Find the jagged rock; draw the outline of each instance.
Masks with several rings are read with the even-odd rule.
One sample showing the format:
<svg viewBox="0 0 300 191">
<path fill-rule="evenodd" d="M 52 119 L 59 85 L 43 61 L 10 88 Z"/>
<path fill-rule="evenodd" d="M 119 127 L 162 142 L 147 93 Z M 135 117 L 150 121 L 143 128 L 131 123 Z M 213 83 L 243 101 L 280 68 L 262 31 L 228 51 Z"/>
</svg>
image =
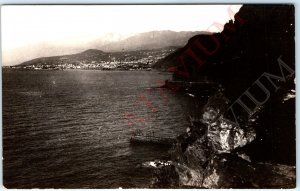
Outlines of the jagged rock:
<svg viewBox="0 0 300 191">
<path fill-rule="evenodd" d="M 217 155 L 210 159 L 205 169 L 192 167 L 192 168 L 184 164 L 175 164 L 161 168 L 160 171 L 156 171 L 156 178 L 153 184 L 153 188 L 178 188 L 182 187 L 213 188 L 294 188 L 296 179 L 295 174 L 295 166 L 290 166 L 278 164 L 262 163 L 251 163 L 248 161 L 241 158 L 234 154 L 225 154 L 221 155 Z"/>
<path fill-rule="evenodd" d="M 204 185 L 207 188 L 291 188 L 295 187 L 295 166 L 290 166 L 277 164 L 263 163 L 251 163 L 247 161 L 237 157 L 236 155 L 229 155 L 225 156 L 219 156 L 213 159 L 208 166 L 206 173 L 206 179 L 214 177 L 215 179 L 206 182 L 208 183 Z"/>
<path fill-rule="evenodd" d="M 291 69 L 295 68 L 295 46 L 294 37 L 295 33 L 294 10 L 294 5 L 244 5 L 235 17 L 235 21 L 226 24 L 222 33 L 231 34 L 230 38 L 225 43 L 224 36 L 219 33 L 213 34 L 220 41 L 220 48 L 206 59 L 200 68 L 185 50 L 190 48 L 197 39 L 209 44 L 208 35 L 202 35 L 191 38 L 186 46 L 161 61 L 166 65 L 178 66 L 173 76 L 173 80 L 197 81 L 205 79 L 222 84 L 224 92 L 211 97 L 201 113 L 200 120 L 188 127 L 188 131 L 177 138 L 177 142 L 170 151 L 171 159 L 175 162 L 168 170 L 172 177 L 176 177 L 176 182 L 171 185 L 180 187 L 217 188 L 294 188 L 296 179 L 295 164 L 296 155 L 295 142 L 295 87 L 293 75 L 286 75 L 284 80 L 274 80 L 279 88 L 275 88 L 270 81 L 264 84 L 271 94 L 263 105 L 255 105 L 251 112 L 245 111 L 239 113 L 236 121 L 225 113 L 230 104 L 234 103 L 265 72 L 274 75 L 283 75 L 278 63 L 278 58 L 282 57 L 284 61 Z M 179 71 L 189 73 L 190 78 L 186 79 Z M 186 62 L 184 67 L 177 57 L 182 57 Z M 226 31 L 233 27 L 237 30 L 233 32 Z M 202 58 L 202 53 L 198 50 L 197 55 Z M 241 23 L 240 17 L 246 22 Z M 260 95 L 261 91 L 256 93 Z"/>
<path fill-rule="evenodd" d="M 179 176 L 181 176 L 177 173 L 174 165 L 168 165 L 170 166 L 166 166 L 159 169 L 155 169 L 153 175 L 154 173 L 154 177 L 152 181 L 151 187 L 154 188 L 178 188 L 179 186 Z"/>
<path fill-rule="evenodd" d="M 230 152 L 238 147 L 242 147 L 251 142 L 254 140 L 256 135 L 254 129 L 250 127 L 247 127 L 247 129 L 243 129 L 238 125 L 222 117 L 220 117 L 217 121 L 208 125 L 208 132 L 207 136 L 210 144 L 211 144 L 214 151 L 218 153 L 230 153 Z"/>
<path fill-rule="evenodd" d="M 256 162 L 252 162 L 249 156 L 241 149 L 246 145 L 252 142 L 256 137 L 255 129 L 251 125 L 246 125 L 242 127 L 235 123 L 223 117 L 222 109 L 227 99 L 218 94 L 218 100 L 215 95 L 208 101 L 203 110 L 202 119 L 197 122 L 193 122 L 186 132 L 178 137 L 176 143 L 170 151 L 171 157 L 174 162 L 167 167 L 161 167 L 162 175 L 159 170 L 155 172 L 160 178 L 156 179 L 155 188 L 163 185 L 166 187 L 187 187 L 210 188 L 289 188 L 295 187 L 295 167 L 276 163 Z M 264 111 L 263 109 L 259 109 L 258 112 Z"/>
<path fill-rule="evenodd" d="M 183 165 L 179 164 L 175 166 L 176 168 L 175 167 L 176 172 L 179 176 L 178 183 L 179 183 L 179 187 L 187 186 L 190 187 L 202 187 L 203 175 L 202 171 L 196 168 L 191 168 L 185 165 Z"/>
<path fill-rule="evenodd" d="M 254 140 L 256 135 L 254 130 L 250 125 L 245 125 L 243 128 L 238 124 L 227 119 L 223 117 L 223 114 L 226 109 L 225 109 L 229 102 L 227 98 L 220 92 L 213 97 L 209 98 L 208 103 L 204 106 L 203 111 L 201 122 L 207 125 L 207 135 L 208 141 L 212 148 L 214 152 L 219 153 L 229 153 L 238 147 L 242 147 Z"/>
</svg>

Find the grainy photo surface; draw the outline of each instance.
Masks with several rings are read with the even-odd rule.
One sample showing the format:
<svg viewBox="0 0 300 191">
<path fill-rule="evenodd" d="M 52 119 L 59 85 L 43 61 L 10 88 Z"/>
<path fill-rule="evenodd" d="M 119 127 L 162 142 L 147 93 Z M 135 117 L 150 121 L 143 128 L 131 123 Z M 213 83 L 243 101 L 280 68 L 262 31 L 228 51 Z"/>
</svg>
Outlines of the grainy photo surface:
<svg viewBox="0 0 300 191">
<path fill-rule="evenodd" d="M 296 184 L 295 85 L 295 10 L 292 4 L 205 5 L 10 5 L 1 7 L 3 125 L 3 183 L 6 188 L 201 188 L 294 188 Z"/>
</svg>

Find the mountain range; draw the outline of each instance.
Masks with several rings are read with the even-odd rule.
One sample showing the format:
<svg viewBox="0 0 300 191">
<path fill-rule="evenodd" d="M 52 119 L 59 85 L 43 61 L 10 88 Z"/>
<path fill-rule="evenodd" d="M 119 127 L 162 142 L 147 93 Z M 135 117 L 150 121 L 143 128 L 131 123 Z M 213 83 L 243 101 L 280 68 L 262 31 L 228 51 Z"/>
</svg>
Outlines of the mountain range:
<svg viewBox="0 0 300 191">
<path fill-rule="evenodd" d="M 84 51 L 90 49 L 95 49 L 102 50 L 105 52 L 118 52 L 142 50 L 146 50 L 161 49 L 167 47 L 182 47 L 187 43 L 188 39 L 197 34 L 202 33 L 198 31 L 184 31 L 178 32 L 167 30 L 163 31 L 155 31 L 133 34 L 126 38 L 119 36 L 115 34 L 110 34 L 103 37 L 102 36 L 92 41 L 79 44 L 75 46 L 65 45 L 59 45 L 56 43 L 41 43 L 33 45 L 29 45 L 25 47 L 20 47 L 14 50 L 3 53 L 3 61 L 4 65 L 15 65 L 33 59 L 41 57 L 45 57 L 67 55 L 73 54 Z"/>
<path fill-rule="evenodd" d="M 179 47 L 184 46 L 191 37 L 200 33 L 199 31 L 193 32 L 187 31 L 177 32 L 173 31 L 168 30 L 164 31 L 154 31 L 142 33 L 138 34 L 117 42 L 113 42 L 108 44 L 97 47 L 97 48 L 108 52 L 120 51 L 124 51 L 145 50 L 158 49 L 166 47 Z"/>
</svg>

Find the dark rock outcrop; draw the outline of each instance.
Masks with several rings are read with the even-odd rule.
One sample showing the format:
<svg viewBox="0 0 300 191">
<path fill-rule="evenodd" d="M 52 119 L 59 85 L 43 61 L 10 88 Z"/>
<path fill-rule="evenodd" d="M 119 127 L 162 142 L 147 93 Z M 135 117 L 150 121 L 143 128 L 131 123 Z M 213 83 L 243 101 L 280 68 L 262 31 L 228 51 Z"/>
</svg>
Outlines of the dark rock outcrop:
<svg viewBox="0 0 300 191">
<path fill-rule="evenodd" d="M 257 132 L 255 128 L 259 120 L 249 120 L 248 125 L 240 126 L 224 117 L 221 109 L 226 103 L 227 99 L 218 95 L 211 98 L 206 106 L 204 107 L 201 121 L 193 122 L 191 126 L 187 128 L 187 132 L 179 136 L 176 143 L 170 151 L 172 162 L 168 161 L 167 165 L 161 165 L 154 170 L 155 178 L 152 187 L 159 188 L 197 187 L 205 188 L 295 188 L 296 175 L 296 170 L 294 165 L 289 165 L 267 160 L 262 160 L 258 161 L 254 156 L 262 153 L 252 150 L 248 150 L 251 146 L 258 149 L 260 145 L 256 141 Z M 259 111 L 258 115 L 263 118 L 264 112 L 264 108 Z"/>
<path fill-rule="evenodd" d="M 222 32 L 209 35 L 199 35 L 191 38 L 186 46 L 159 62 L 156 67 L 166 69 L 175 66 L 173 80 L 194 81 L 208 80 L 222 85 L 223 91 L 212 96 L 196 118 L 201 119 L 194 122 L 187 128 L 187 132 L 179 136 L 176 143 L 170 152 L 172 164 L 161 168 L 155 172 L 157 178 L 153 186 L 189 187 L 214 188 L 295 188 L 296 137 L 295 132 L 295 86 L 294 82 L 295 56 L 295 48 L 294 5 L 244 5 L 235 16 L 235 22 L 231 21 L 225 25 Z M 212 53 L 208 56 L 194 45 L 198 40 Z M 211 40 L 212 36 L 217 39 L 220 45 L 216 51 L 212 51 L 215 47 Z M 236 102 L 241 107 L 235 111 L 236 116 L 232 115 L 231 109 Z M 198 58 L 191 56 L 191 50 Z"/>
<path fill-rule="evenodd" d="M 280 74 L 278 68 L 277 59 L 282 55 L 282 60 L 292 68 L 295 68 L 295 36 L 294 5 L 244 5 L 235 16 L 235 22 L 231 21 L 225 24 L 224 29 L 221 33 L 207 34 L 196 35 L 189 40 L 187 45 L 158 62 L 154 67 L 168 69 L 172 68 L 175 71 L 173 76 L 175 80 L 195 81 L 204 79 L 221 83 L 225 89 L 225 94 L 230 100 L 238 98 L 262 73 L 267 72 L 274 74 Z M 204 49 L 211 50 L 212 54 L 205 54 Z M 198 47 L 200 41 L 203 50 Z M 217 40 L 219 46 L 217 46 L 215 40 Z M 192 57 L 191 53 L 197 56 Z M 187 72 L 188 76 L 183 75 Z"/>
</svg>

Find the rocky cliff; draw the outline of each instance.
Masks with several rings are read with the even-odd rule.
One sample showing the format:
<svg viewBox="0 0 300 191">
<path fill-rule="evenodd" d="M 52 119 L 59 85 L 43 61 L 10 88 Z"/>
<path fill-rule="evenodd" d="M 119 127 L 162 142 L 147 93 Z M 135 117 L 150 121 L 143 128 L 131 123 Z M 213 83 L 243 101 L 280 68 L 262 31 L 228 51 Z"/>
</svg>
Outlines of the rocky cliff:
<svg viewBox="0 0 300 191">
<path fill-rule="evenodd" d="M 154 170 L 155 174 L 154 187 L 190 187 L 213 188 L 291 188 L 295 187 L 295 162 L 296 158 L 295 125 L 295 78 L 294 5 L 244 5 L 235 16 L 235 22 L 231 21 L 225 25 L 223 32 L 207 35 L 198 35 L 189 40 L 187 45 L 155 65 L 159 68 L 172 68 L 174 75 L 174 80 L 195 81 L 207 80 L 221 84 L 222 88 L 214 95 L 210 97 L 207 103 L 187 128 L 187 132 L 179 136 L 176 143 L 170 151 L 171 160 L 167 164 L 157 166 Z"/>
</svg>

